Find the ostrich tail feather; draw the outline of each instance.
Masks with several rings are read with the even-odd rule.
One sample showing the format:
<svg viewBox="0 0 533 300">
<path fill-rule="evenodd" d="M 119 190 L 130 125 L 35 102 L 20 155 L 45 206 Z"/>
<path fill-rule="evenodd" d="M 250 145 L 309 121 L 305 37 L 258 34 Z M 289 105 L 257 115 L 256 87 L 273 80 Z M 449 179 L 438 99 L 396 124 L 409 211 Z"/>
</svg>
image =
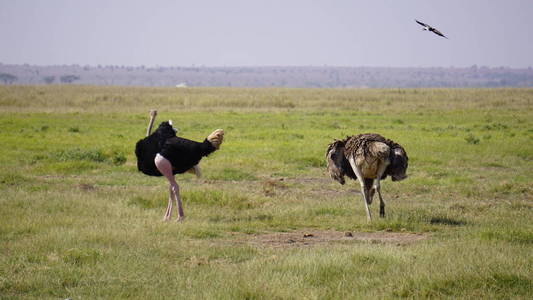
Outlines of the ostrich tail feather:
<svg viewBox="0 0 533 300">
<path fill-rule="evenodd" d="M 224 130 L 222 129 L 217 129 L 208 136 L 207 139 L 216 149 L 220 149 L 219 148 L 223 141 L 224 134 Z"/>
</svg>

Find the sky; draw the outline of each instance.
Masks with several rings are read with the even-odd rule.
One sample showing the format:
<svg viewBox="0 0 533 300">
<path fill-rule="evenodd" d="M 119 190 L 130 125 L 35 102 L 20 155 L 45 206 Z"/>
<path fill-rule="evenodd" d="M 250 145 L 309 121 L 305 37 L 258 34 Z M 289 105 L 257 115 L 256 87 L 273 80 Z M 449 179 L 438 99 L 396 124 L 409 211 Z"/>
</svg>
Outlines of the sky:
<svg viewBox="0 0 533 300">
<path fill-rule="evenodd" d="M 60 65 L 193 66 L 285 66 L 462 67 L 479 66 L 525 68 L 533 66 L 533 0 L 330 0 L 145 0 L 0 0 L 0 64 Z M 434 26 L 450 38 L 445 39 L 421 29 L 415 19 Z"/>
</svg>

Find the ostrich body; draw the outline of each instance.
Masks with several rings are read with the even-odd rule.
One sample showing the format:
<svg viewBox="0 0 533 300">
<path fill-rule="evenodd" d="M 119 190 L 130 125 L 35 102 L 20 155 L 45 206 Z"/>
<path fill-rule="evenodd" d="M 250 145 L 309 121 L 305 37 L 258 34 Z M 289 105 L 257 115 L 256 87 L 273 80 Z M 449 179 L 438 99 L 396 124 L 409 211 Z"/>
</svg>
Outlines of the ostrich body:
<svg viewBox="0 0 533 300">
<path fill-rule="evenodd" d="M 152 176 L 165 176 L 169 182 L 169 200 L 164 217 L 165 222 L 171 218 L 173 201 L 175 201 L 178 215 L 177 221 L 184 219 L 183 209 L 179 191 L 179 187 L 173 175 L 184 173 L 188 171 L 196 174 L 200 178 L 200 170 L 198 164 L 202 158 L 217 150 L 220 146 L 223 140 L 224 130 L 218 129 L 212 133 L 202 142 L 197 142 L 176 136 L 176 132 L 172 125 L 172 121 L 162 122 L 154 133 L 150 134 L 151 129 L 156 113 L 152 110 L 150 123 L 147 132 L 147 137 L 138 141 L 135 149 L 138 170 L 147 175 Z"/>
<path fill-rule="evenodd" d="M 385 203 L 382 197 L 380 187 L 380 180 L 384 179 L 388 176 L 391 176 L 392 181 L 400 181 L 407 177 L 406 172 L 408 164 L 408 157 L 403 147 L 391 140 L 385 138 L 378 134 L 371 134 L 367 133 L 349 137 L 343 140 L 336 140 L 328 146 L 326 153 L 327 166 L 328 172 L 332 178 L 342 184 L 346 183 L 345 182 L 344 176 L 359 181 L 368 221 L 372 220 L 369 206 L 372 202 L 373 197 L 376 191 L 380 200 L 380 217 L 385 217 Z"/>
</svg>

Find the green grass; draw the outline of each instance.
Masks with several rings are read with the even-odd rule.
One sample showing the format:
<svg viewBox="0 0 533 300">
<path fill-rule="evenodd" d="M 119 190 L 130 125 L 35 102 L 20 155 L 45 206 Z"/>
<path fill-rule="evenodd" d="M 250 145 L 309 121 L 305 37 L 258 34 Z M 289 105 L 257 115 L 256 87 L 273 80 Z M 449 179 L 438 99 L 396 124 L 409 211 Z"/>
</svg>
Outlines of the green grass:
<svg viewBox="0 0 533 300">
<path fill-rule="evenodd" d="M 71 86 L 0 86 L 0 261 L 0 299 L 121 298 L 152 299 L 359 299 L 426 298 L 527 299 L 532 295 L 533 191 L 531 170 L 533 166 L 533 89 L 322 89 L 140 88 Z M 387 217 L 379 220 L 377 202 L 370 207 L 376 219 L 368 224 L 356 182 L 340 186 L 325 174 L 324 150 L 333 139 L 365 132 L 377 132 L 402 144 L 410 155 L 408 178 L 402 182 L 382 181 L 382 191 L 387 204 Z M 168 187 L 165 179 L 145 176 L 136 171 L 134 143 L 143 137 L 151 108 L 160 110 L 156 123 L 171 118 L 182 136 L 200 141 L 216 128 L 225 128 L 226 134 L 222 148 L 202 161 L 202 181 L 189 174 L 177 176 L 187 218 L 182 223 L 161 222 L 168 199 Z M 408 245 L 364 242 L 334 242 L 305 247 L 270 247 L 245 241 L 261 234 L 313 229 L 359 232 L 403 232 L 425 234 L 428 238 Z"/>
</svg>

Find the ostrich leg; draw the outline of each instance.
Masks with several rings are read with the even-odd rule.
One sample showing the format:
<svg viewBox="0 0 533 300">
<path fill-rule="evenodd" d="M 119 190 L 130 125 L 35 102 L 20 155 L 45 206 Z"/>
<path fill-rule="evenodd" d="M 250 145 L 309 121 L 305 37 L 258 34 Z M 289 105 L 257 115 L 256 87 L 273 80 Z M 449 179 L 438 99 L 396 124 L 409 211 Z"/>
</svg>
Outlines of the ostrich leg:
<svg viewBox="0 0 533 300">
<path fill-rule="evenodd" d="M 382 197 L 380 187 L 380 181 L 382 176 L 386 169 L 389 164 L 387 161 L 381 163 L 379 167 L 377 172 L 377 176 L 373 183 L 373 188 L 378 194 L 378 195 L 380 202 L 380 217 L 385 217 L 385 203 Z"/>
<path fill-rule="evenodd" d="M 172 187 L 173 194 L 175 198 L 176 203 L 176 207 L 178 216 L 176 220 L 177 222 L 182 221 L 185 217 L 183 212 L 183 208 L 179 192 L 179 187 L 176 182 L 175 186 Z"/>
<path fill-rule="evenodd" d="M 193 167 L 194 173 L 195 174 L 197 178 L 201 178 L 201 176 L 202 178 L 201 171 L 198 163 L 197 165 L 196 165 Z"/>
<path fill-rule="evenodd" d="M 378 186 L 377 189 L 376 188 L 380 201 L 380 217 L 384 218 L 385 216 L 385 203 L 382 197 L 380 189 L 380 186 Z"/>
<path fill-rule="evenodd" d="M 196 165 L 187 171 L 187 173 L 191 173 L 196 175 L 197 178 L 201 178 L 201 171 L 198 163 L 197 165 Z"/>
<path fill-rule="evenodd" d="M 363 199 L 367 216 L 367 220 L 371 222 L 371 214 L 368 206 L 368 202 L 370 195 L 369 191 L 370 189 L 366 187 L 364 178 L 363 177 L 361 171 L 356 165 L 356 164 L 354 159 L 352 155 L 349 159 L 350 164 L 355 174 L 356 175 L 361 186 L 361 192 L 363 196 Z"/>
<path fill-rule="evenodd" d="M 166 212 L 164 216 L 163 220 L 166 221 L 170 220 L 172 211 L 173 200 L 172 193 L 172 187 L 173 186 L 169 185 L 169 200 L 167 206 Z"/>
<path fill-rule="evenodd" d="M 172 172 L 172 166 L 170 162 L 165 158 L 159 154 L 157 154 L 154 160 L 156 166 L 161 173 L 166 177 L 170 184 L 169 191 L 169 203 L 163 220 L 167 220 L 171 218 L 172 204 L 172 199 L 175 199 L 177 207 L 177 212 L 178 214 L 177 221 L 184 219 L 184 215 L 181 201 L 179 193 L 179 187 L 176 181 Z"/>
</svg>

